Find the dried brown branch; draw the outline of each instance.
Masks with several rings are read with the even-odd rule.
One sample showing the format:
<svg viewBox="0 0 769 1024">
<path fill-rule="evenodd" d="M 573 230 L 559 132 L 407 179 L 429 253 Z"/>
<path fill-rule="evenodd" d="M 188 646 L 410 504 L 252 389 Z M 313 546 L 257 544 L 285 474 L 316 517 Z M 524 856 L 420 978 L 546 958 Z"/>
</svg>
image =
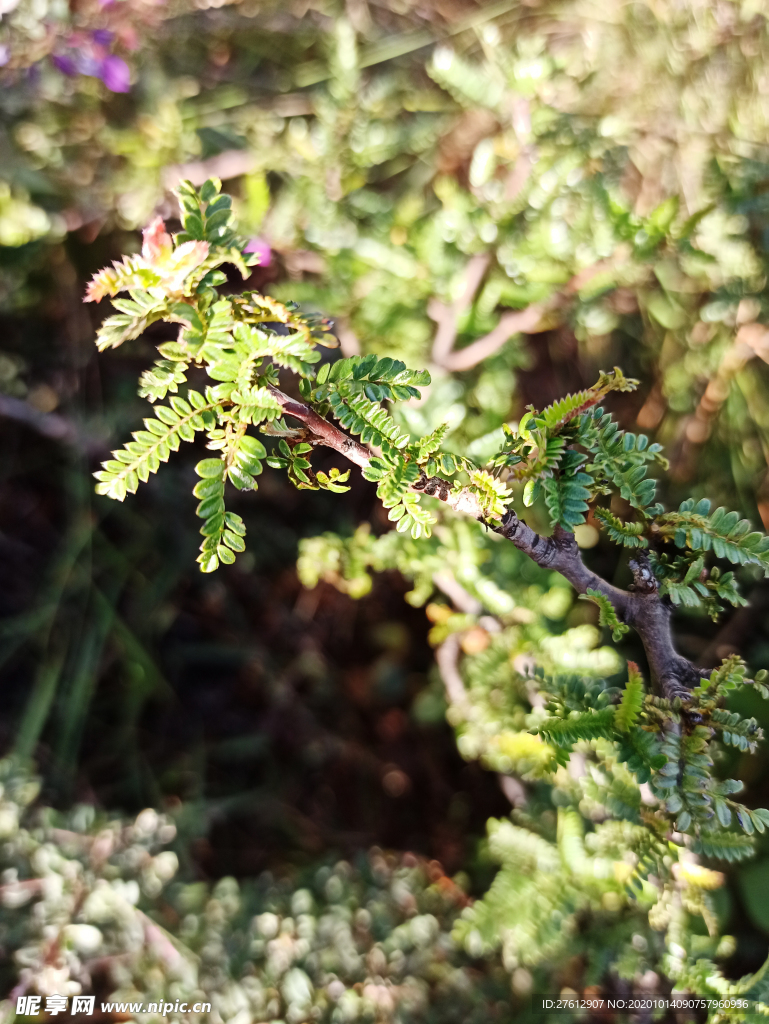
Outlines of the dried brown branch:
<svg viewBox="0 0 769 1024">
<path fill-rule="evenodd" d="M 496 352 L 514 335 L 520 333 L 534 333 L 549 305 L 545 303 L 538 303 L 518 311 L 510 311 L 503 314 L 498 324 L 491 332 L 462 349 L 448 353 L 441 363 L 448 370 L 457 372 L 469 369 Z"/>
<path fill-rule="evenodd" d="M 681 425 L 681 441 L 672 459 L 671 472 L 675 479 L 684 480 L 690 478 L 694 474 L 699 449 L 709 438 L 719 414 L 731 391 L 734 379 L 751 359 L 757 357 L 769 363 L 769 329 L 761 323 L 752 321 L 741 325 L 731 344 L 725 351 L 715 372 L 709 381 L 693 414 L 685 418 Z"/>
<path fill-rule="evenodd" d="M 438 325 L 432 348 L 432 360 L 439 365 L 445 365 L 445 361 L 450 354 L 457 336 L 459 318 L 472 303 L 490 263 L 490 255 L 485 253 L 472 256 L 466 267 L 462 291 L 459 297 L 449 306 L 434 298 L 428 305 L 428 314 Z"/>
<path fill-rule="evenodd" d="M 361 350 L 360 341 L 348 321 L 343 318 L 337 318 L 335 325 L 335 332 L 339 341 L 341 350 L 344 357 L 349 357 L 361 354 Z"/>
<path fill-rule="evenodd" d="M 472 705 L 459 668 L 462 645 L 462 633 L 452 633 L 437 648 L 435 654 L 436 663 L 446 692 L 446 696 L 453 711 L 452 720 L 454 725 L 458 724 L 457 717 L 464 721 L 470 716 Z M 432 581 L 447 595 L 458 610 L 467 614 L 480 615 L 482 604 L 465 591 L 449 572 L 435 574 Z M 500 787 L 513 806 L 520 807 L 528 801 L 525 785 L 515 776 L 498 773 Z M 479 624 L 493 632 L 501 630 L 499 622 L 489 616 L 482 616 Z"/>
<path fill-rule="evenodd" d="M 254 170 L 258 165 L 258 157 L 253 153 L 241 150 L 228 150 L 205 160 L 200 160 L 178 165 L 170 165 L 164 168 L 162 175 L 163 186 L 169 190 L 176 187 L 180 181 L 188 180 L 198 187 L 210 177 L 217 177 L 225 181 L 240 177 Z"/>
<path fill-rule="evenodd" d="M 514 335 L 520 333 L 534 333 L 542 329 L 547 315 L 567 305 L 569 301 L 597 275 L 627 258 L 627 253 L 619 250 L 611 260 L 601 261 L 580 271 L 572 277 L 562 290 L 543 302 L 533 304 L 521 310 L 512 310 L 502 314 L 498 325 L 490 332 L 464 348 L 457 350 L 451 348 L 456 338 L 456 316 L 452 322 L 451 312 L 455 307 L 442 307 L 441 315 L 444 319 L 439 319 L 437 306 L 432 304 L 431 317 L 437 321 L 439 326 L 433 348 L 433 361 L 451 371 L 457 372 L 470 369 L 499 350 Z M 465 307 L 457 299 L 456 307 L 461 313 Z M 468 264 L 468 281 L 472 281 Z M 463 297 L 468 293 L 466 288 Z"/>
<path fill-rule="evenodd" d="M 531 114 L 529 101 L 525 97 L 517 96 L 512 99 L 511 106 L 511 121 L 515 134 L 522 146 L 521 152 L 511 169 L 505 181 L 504 197 L 507 202 L 514 200 L 521 192 L 527 183 L 538 158 L 537 148 L 533 143 L 533 137 L 531 127 Z"/>
<path fill-rule="evenodd" d="M 444 570 L 433 574 L 433 582 L 436 587 L 451 600 L 452 603 L 461 613 L 476 616 L 480 615 L 483 609 L 481 602 L 465 590 L 450 571 Z"/>
<path fill-rule="evenodd" d="M 459 669 L 461 646 L 460 634 L 451 634 L 436 650 L 435 656 L 440 675 L 443 682 L 448 700 L 454 714 L 464 720 L 470 715 L 472 706 Z M 523 783 L 516 776 L 498 773 L 498 781 L 502 791 L 514 807 L 523 807 L 527 801 L 527 791 Z M 458 724 L 454 717 L 454 724 Z"/>
<path fill-rule="evenodd" d="M 75 424 L 61 415 L 54 413 L 43 413 L 25 401 L 21 399 L 6 395 L 0 395 L 0 417 L 10 419 L 30 427 L 43 436 L 53 439 L 73 443 L 77 442 L 78 432 Z"/>
<path fill-rule="evenodd" d="M 437 665 L 445 688 L 449 703 L 459 712 L 462 718 L 466 718 L 470 710 L 470 701 L 458 666 L 461 648 L 461 641 L 460 634 L 453 633 L 436 649 L 435 656 Z"/>
</svg>

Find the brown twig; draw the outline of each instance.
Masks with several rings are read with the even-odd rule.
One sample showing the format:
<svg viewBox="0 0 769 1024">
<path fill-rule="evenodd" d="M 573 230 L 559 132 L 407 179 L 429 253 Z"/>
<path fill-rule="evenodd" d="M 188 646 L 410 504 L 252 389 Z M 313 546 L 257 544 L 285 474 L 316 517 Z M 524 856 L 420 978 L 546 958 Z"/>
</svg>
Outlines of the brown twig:
<svg viewBox="0 0 769 1024">
<path fill-rule="evenodd" d="M 444 365 L 452 350 L 457 336 L 459 318 L 472 303 L 490 263 L 490 254 L 485 253 L 472 256 L 466 267 L 462 291 L 458 298 L 449 306 L 434 298 L 428 305 L 428 314 L 438 325 L 432 348 L 432 360 L 439 365 Z"/>
<path fill-rule="evenodd" d="M 436 663 L 451 707 L 465 720 L 470 716 L 472 705 L 459 668 L 461 648 L 461 633 L 452 633 L 437 648 L 435 654 Z M 465 613 L 478 615 L 482 609 L 482 604 L 470 595 L 455 581 L 447 587 L 442 584 L 446 584 L 451 574 L 435 574 L 433 580 L 439 588 L 450 597 L 457 608 Z M 523 783 L 513 775 L 498 773 L 500 787 L 505 795 L 515 807 L 522 807 L 527 801 L 527 792 Z M 492 620 L 497 630 L 501 628 L 497 620 Z M 480 620 L 486 619 L 489 626 L 490 616 L 485 616 Z"/>
<path fill-rule="evenodd" d="M 92 431 L 87 423 L 82 423 L 56 412 L 43 413 L 24 400 L 5 395 L 0 395 L 0 418 L 14 421 L 33 430 L 43 437 L 65 444 L 75 451 L 90 457 L 96 456 L 103 457 L 109 450 L 109 438 L 98 429 Z"/>
<path fill-rule="evenodd" d="M 277 388 L 271 387 L 271 392 L 281 405 L 285 413 L 304 423 L 311 433 L 307 438 L 310 443 L 319 444 L 332 448 L 363 470 L 368 466 L 373 456 L 369 449 L 348 436 L 340 429 L 303 403 L 286 395 Z M 428 478 L 424 475 L 415 483 L 413 489 L 437 498 L 456 511 L 468 514 L 476 518 L 481 518 L 483 514 L 482 508 L 475 494 L 467 488 L 455 493 L 447 481 L 439 478 Z"/>
<path fill-rule="evenodd" d="M 468 299 L 469 286 L 475 280 L 471 272 L 472 259 L 468 265 L 468 286 L 463 290 L 463 294 L 452 307 L 446 307 L 435 303 L 431 304 L 430 316 L 438 322 L 438 330 L 433 347 L 433 361 L 449 371 L 458 372 L 470 369 L 499 350 L 514 335 L 520 333 L 534 333 L 541 329 L 546 315 L 566 306 L 570 300 L 596 276 L 626 258 L 624 251 L 618 251 L 612 259 L 601 261 L 580 271 L 572 277 L 562 290 L 543 302 L 535 303 L 521 310 L 512 310 L 502 314 L 499 323 L 489 333 L 462 349 L 453 350 L 457 329 L 456 319 L 474 298 L 474 290 Z"/>
<path fill-rule="evenodd" d="M 708 439 L 723 405 L 729 397 L 733 380 L 755 356 L 769 363 L 769 329 L 764 325 L 754 321 L 742 324 L 734 337 L 733 342 L 725 351 L 714 374 L 709 381 L 694 412 L 681 423 L 681 441 L 672 463 L 671 472 L 677 479 L 687 479 L 694 472 L 698 450 Z"/>
<path fill-rule="evenodd" d="M 459 633 L 452 633 L 436 650 L 435 655 L 436 661 L 446 692 L 450 704 L 460 712 L 462 718 L 466 718 L 470 710 L 470 701 L 461 675 L 458 667 L 461 639 Z"/>
<path fill-rule="evenodd" d="M 361 354 L 360 341 L 348 321 L 343 318 L 337 318 L 335 325 L 335 332 L 340 344 L 341 351 L 344 357 L 349 357 Z"/>
<path fill-rule="evenodd" d="M 668 697 L 687 697 L 687 688 L 700 683 L 701 675 L 690 662 L 674 650 L 670 622 L 672 607 L 660 598 L 656 579 L 647 561 L 641 556 L 631 564 L 634 578 L 633 590 L 622 590 L 604 580 L 585 566 L 574 535 L 557 526 L 551 538 L 541 537 L 518 518 L 515 512 L 510 510 L 496 531 L 509 539 L 540 566 L 557 571 L 572 584 L 578 593 L 584 594 L 589 589 L 597 591 L 609 600 L 620 619 L 636 631 L 644 647 L 652 677 Z"/>
<path fill-rule="evenodd" d="M 444 570 L 433 574 L 433 583 L 441 592 L 447 596 L 458 610 L 464 614 L 479 616 L 483 609 L 481 602 L 465 590 L 450 571 Z"/>
<path fill-rule="evenodd" d="M 497 326 L 484 336 L 462 349 L 448 353 L 441 363 L 446 369 L 455 372 L 468 370 L 499 350 L 513 335 L 520 333 L 534 333 L 547 310 L 555 305 L 554 301 L 550 303 L 537 303 L 518 311 L 508 311 L 502 315 Z"/>
</svg>

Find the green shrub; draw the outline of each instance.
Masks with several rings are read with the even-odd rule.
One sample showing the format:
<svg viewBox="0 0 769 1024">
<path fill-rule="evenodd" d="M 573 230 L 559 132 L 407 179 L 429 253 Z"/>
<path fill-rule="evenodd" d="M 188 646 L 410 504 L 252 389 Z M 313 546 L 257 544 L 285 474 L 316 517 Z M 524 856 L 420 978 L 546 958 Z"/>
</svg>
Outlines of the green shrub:
<svg viewBox="0 0 769 1024">
<path fill-rule="evenodd" d="M 562 961 L 577 948 L 585 959 L 587 982 L 599 982 L 608 969 L 626 978 L 654 968 L 703 995 L 728 987 L 713 966 L 703 973 L 702 959 L 724 951 L 708 892 L 721 882 L 717 873 L 691 865 L 693 853 L 730 862 L 748 857 L 769 823 L 769 810 L 748 808 L 733 798 L 743 783 L 720 777 L 714 766 L 724 744 L 751 751 L 762 735 L 757 722 L 725 709 L 726 697 L 749 686 L 769 698 L 765 671 L 749 680 L 744 663 L 734 655 L 713 671 L 698 670 L 673 647 L 671 606 L 701 607 L 716 618 L 724 603 L 741 604 L 733 572 L 721 572 L 711 559 L 767 570 L 769 540 L 734 513 L 687 498 L 674 513 L 655 500 L 657 483 L 648 470 L 668 467 L 660 445 L 621 429 L 601 405 L 612 391 L 631 392 L 637 385 L 616 369 L 588 388 L 539 411 L 531 407 L 515 427 L 505 427 L 500 447 L 485 465 L 442 449 L 445 427 L 415 439 L 387 411 L 431 383 L 429 375 L 388 357 L 354 356 L 323 363 L 315 345 L 330 343 L 320 325 L 254 292 L 218 298 L 222 262 L 243 263 L 219 181 L 208 181 L 198 193 L 186 182 L 178 189 L 183 231 L 172 240 L 159 220 L 145 230 L 143 254 L 96 275 L 86 293 L 89 301 L 128 290 L 133 298 L 99 329 L 102 348 L 142 332 L 148 316 L 182 324 L 178 342 L 160 344 L 161 363 L 172 360 L 177 376 L 141 390 L 151 403 L 178 389 L 192 365 L 202 367 L 213 384 L 170 400 L 97 475 L 99 491 L 120 501 L 197 431 L 219 455 L 197 463 L 197 513 L 204 521 L 200 568 L 209 573 L 244 549 L 242 521 L 224 507 L 227 479 L 240 490 L 256 488 L 263 461 L 287 472 L 295 487 L 342 489 L 349 472 L 316 476 L 309 458 L 317 447 L 331 448 L 377 484 L 377 492 L 404 543 L 426 543 L 447 507 L 448 518 L 438 534 L 438 551 L 449 547 L 451 514 L 463 514 L 517 548 L 543 570 L 558 573 L 599 607 L 599 621 L 618 638 L 633 628 L 642 643 L 651 678 L 648 692 L 635 664 L 623 689 L 599 674 L 549 673 L 520 660 L 522 634 L 510 608 L 485 623 L 467 614 L 445 619 L 444 642 L 484 625 L 489 639 L 466 688 L 455 664 L 443 667 L 464 750 L 537 786 L 519 823 L 491 822 L 490 851 L 503 865 L 487 896 L 464 915 L 455 935 L 476 956 L 501 944 L 510 970 Z M 365 532 L 354 537 L 348 556 L 334 540 L 305 547 L 301 571 L 307 583 L 343 568 L 352 592 L 361 592 L 368 564 L 399 564 L 398 540 L 372 541 Z M 601 578 L 585 564 L 574 533 L 591 511 L 612 542 L 633 552 L 628 565 L 632 582 L 624 589 Z M 543 537 L 518 517 L 511 504 L 517 491 L 525 507 L 539 503 L 553 533 Z M 702 916 L 709 942 L 689 930 L 675 906 Z M 280 368 L 296 375 L 301 400 L 284 392 Z M 669 942 L 636 931 L 640 911 Z M 627 523 L 600 503 L 613 496 L 625 502 Z M 760 976 L 742 980 L 739 992 L 762 992 Z M 479 579 L 469 603 L 491 603 Z M 418 557 L 401 561 L 409 575 L 422 575 Z M 472 577 L 472 562 L 459 556 L 457 576 Z M 274 447 L 272 455 L 248 430 L 251 425 Z M 498 694 L 505 711 L 489 705 Z M 416 603 L 433 589 L 423 586 Z"/>
</svg>

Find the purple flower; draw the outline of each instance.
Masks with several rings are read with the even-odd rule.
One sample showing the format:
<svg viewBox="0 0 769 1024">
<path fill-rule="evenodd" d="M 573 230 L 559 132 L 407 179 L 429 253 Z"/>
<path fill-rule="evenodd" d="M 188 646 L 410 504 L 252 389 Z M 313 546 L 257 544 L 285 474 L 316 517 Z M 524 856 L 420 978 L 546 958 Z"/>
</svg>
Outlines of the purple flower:
<svg viewBox="0 0 769 1024">
<path fill-rule="evenodd" d="M 271 249 L 269 243 L 265 240 L 259 237 L 255 237 L 250 239 L 243 251 L 247 253 L 256 253 L 260 256 L 259 266 L 265 267 L 270 265 L 271 261 Z"/>
<path fill-rule="evenodd" d="M 102 61 L 98 59 L 89 51 L 79 51 L 74 58 L 74 64 L 77 71 L 84 76 L 96 77 L 100 76 Z"/>
<path fill-rule="evenodd" d="M 10 58 L 10 50 L 8 46 L 2 44 L 0 47 L 0 67 L 5 66 L 9 62 Z"/>
<path fill-rule="evenodd" d="M 98 29 L 91 33 L 93 41 L 98 45 L 103 46 L 107 46 L 112 40 L 114 35 L 111 31 L 104 29 Z"/>
<path fill-rule="evenodd" d="M 124 93 L 129 91 L 130 85 L 130 69 L 124 60 L 111 54 L 103 60 L 98 75 L 110 91 L 117 93 Z"/>
<path fill-rule="evenodd" d="M 53 55 L 51 59 L 54 65 L 64 74 L 70 76 L 74 76 L 77 71 L 76 65 L 74 61 L 71 57 L 64 55 Z"/>
</svg>

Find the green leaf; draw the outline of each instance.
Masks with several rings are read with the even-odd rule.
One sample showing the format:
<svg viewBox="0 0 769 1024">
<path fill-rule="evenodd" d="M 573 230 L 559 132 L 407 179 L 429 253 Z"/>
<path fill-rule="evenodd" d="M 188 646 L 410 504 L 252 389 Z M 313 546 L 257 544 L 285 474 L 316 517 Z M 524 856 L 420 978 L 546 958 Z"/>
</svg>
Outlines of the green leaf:
<svg viewBox="0 0 769 1024">
<path fill-rule="evenodd" d="M 241 537 L 245 536 L 246 529 L 241 517 L 228 511 L 225 516 L 226 524 L 229 530 Z"/>
<path fill-rule="evenodd" d="M 739 824 L 743 831 L 748 835 L 752 835 L 754 832 L 754 826 L 753 821 L 747 809 L 741 805 L 735 805 L 735 813 Z"/>
<path fill-rule="evenodd" d="M 636 722 L 643 706 L 645 691 L 643 681 L 637 666 L 632 662 L 628 662 L 629 678 L 623 691 L 622 698 L 615 712 L 615 725 L 622 732 L 627 732 Z"/>
<path fill-rule="evenodd" d="M 754 847 L 753 840 L 747 836 L 730 832 L 707 832 L 703 831 L 693 845 L 694 852 L 701 853 L 707 856 L 734 862 L 745 859 L 753 855 Z"/>
<path fill-rule="evenodd" d="M 571 747 L 575 743 L 581 740 L 587 740 L 601 738 L 611 738 L 613 734 L 615 713 L 613 708 L 605 708 L 599 711 L 588 711 L 569 719 L 555 718 L 547 719 L 539 725 L 536 732 L 548 742 L 561 746 Z"/>
<path fill-rule="evenodd" d="M 732 818 L 732 812 L 724 800 L 720 799 L 716 799 L 714 802 L 714 808 L 718 821 L 724 828 L 728 828 L 731 824 Z"/>
<path fill-rule="evenodd" d="M 200 571 L 206 573 L 210 573 L 216 570 L 219 565 L 219 561 L 215 553 L 211 552 L 205 552 L 200 555 L 197 560 L 200 565 Z"/>
<path fill-rule="evenodd" d="M 225 544 L 220 544 L 217 548 L 217 555 L 220 561 L 226 564 L 233 564 L 235 561 L 235 554 Z"/>
<path fill-rule="evenodd" d="M 261 460 L 265 458 L 267 453 L 265 447 L 259 439 L 245 434 L 239 441 L 239 450 L 252 459 Z M 311 451 L 311 446 L 307 446 L 309 447 Z"/>
<path fill-rule="evenodd" d="M 484 513 L 487 518 L 498 519 L 505 515 L 511 495 L 511 489 L 501 481 L 485 470 L 471 469 L 469 473 L 470 487 L 475 494 Z"/>
<path fill-rule="evenodd" d="M 723 507 L 718 508 L 708 517 L 709 502 L 701 503 L 695 508 L 693 500 L 683 502 L 676 513 L 666 513 L 657 519 L 662 538 L 673 540 L 678 547 L 704 551 L 712 551 L 719 558 L 725 558 L 735 564 L 757 564 L 769 571 L 769 539 L 759 532 L 750 532 L 750 522 L 740 518 L 737 512 L 727 513 Z"/>
<path fill-rule="evenodd" d="M 634 523 L 625 523 L 605 508 L 598 507 L 594 509 L 594 517 L 599 522 L 613 542 L 629 548 L 648 548 L 648 540 L 642 535 L 646 527 L 644 522 Z"/>
<path fill-rule="evenodd" d="M 682 833 L 686 832 L 690 827 L 692 823 L 692 818 L 691 814 L 688 810 L 684 810 L 680 814 L 676 822 L 676 830 Z"/>
<path fill-rule="evenodd" d="M 196 514 L 201 518 L 206 519 L 213 515 L 224 511 L 223 490 L 204 498 L 197 507 Z"/>
<path fill-rule="evenodd" d="M 226 545 L 232 550 L 236 552 L 243 552 L 245 549 L 245 544 L 241 536 L 229 530 L 225 530 L 223 534 L 223 538 Z"/>
<path fill-rule="evenodd" d="M 189 411 L 184 415 L 167 407 L 159 407 L 156 411 L 157 421 L 145 420 L 148 430 L 133 433 L 134 440 L 128 443 L 125 449 L 113 452 L 115 459 L 102 463 L 102 470 L 94 474 L 98 482 L 96 492 L 123 501 L 127 492 L 135 492 L 139 482 L 146 482 L 150 473 L 156 473 L 162 461 L 167 461 L 170 452 L 178 450 L 181 439 L 189 442 L 193 439 L 195 431 L 204 429 L 204 424 L 197 411 L 193 411 L 189 405 L 177 397 L 171 401 Z"/>
<path fill-rule="evenodd" d="M 223 480 L 221 475 L 215 478 L 210 478 L 204 479 L 198 482 L 193 489 L 193 495 L 199 499 L 203 499 L 212 495 L 222 493 L 223 489 Z"/>
<path fill-rule="evenodd" d="M 205 478 L 217 478 L 222 476 L 225 468 L 222 459 L 209 458 L 198 463 L 195 467 L 195 471 L 198 476 Z"/>
<path fill-rule="evenodd" d="M 525 507 L 531 507 L 535 502 L 541 491 L 542 483 L 540 479 L 531 479 L 526 482 L 523 493 L 523 503 Z"/>
<path fill-rule="evenodd" d="M 239 490 L 251 490 L 256 488 L 256 482 L 253 476 L 236 465 L 231 465 L 228 469 L 227 473 L 230 480 Z"/>
<path fill-rule="evenodd" d="M 218 178 L 212 177 L 204 182 L 200 189 L 200 199 L 205 203 L 209 203 L 218 196 L 221 190 L 221 182 Z"/>
<path fill-rule="evenodd" d="M 609 598 L 599 591 L 589 587 L 584 595 L 578 595 L 583 600 L 592 600 L 599 608 L 599 625 L 610 628 L 612 632 L 612 637 L 617 643 L 623 635 L 628 632 L 630 627 L 619 620 L 615 609 Z"/>
</svg>

